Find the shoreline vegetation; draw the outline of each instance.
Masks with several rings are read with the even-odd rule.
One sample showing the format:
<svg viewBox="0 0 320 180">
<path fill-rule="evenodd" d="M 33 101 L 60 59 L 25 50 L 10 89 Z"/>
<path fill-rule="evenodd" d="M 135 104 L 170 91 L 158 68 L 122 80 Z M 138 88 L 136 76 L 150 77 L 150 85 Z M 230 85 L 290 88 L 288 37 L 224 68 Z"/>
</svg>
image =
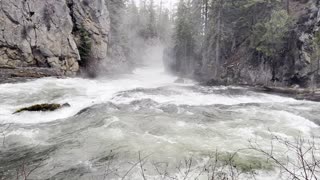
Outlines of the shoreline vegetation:
<svg viewBox="0 0 320 180">
<path fill-rule="evenodd" d="M 260 143 L 253 139 L 248 140 L 248 147 L 232 152 L 221 152 L 215 149 L 203 159 L 197 159 L 191 156 L 179 161 L 173 166 L 166 161 L 158 162 L 152 160 L 152 154 L 147 154 L 142 151 L 137 152 L 137 158 L 132 159 L 123 170 L 119 169 L 116 159 L 121 155 L 114 149 L 100 159 L 97 159 L 97 164 L 102 165 L 96 170 L 101 171 L 91 177 L 106 179 L 130 179 L 139 177 L 143 180 L 150 179 L 157 177 L 164 179 L 178 180 L 182 179 L 186 180 L 191 179 L 230 179 L 234 180 L 247 179 L 257 179 L 260 173 L 267 173 L 275 177 L 282 179 L 309 180 L 318 179 L 320 166 L 319 155 L 319 147 L 314 140 L 305 139 L 299 136 L 293 140 L 282 138 L 271 133 L 270 148 L 262 147 Z M 18 163 L 17 169 L 11 169 L 6 171 L 0 172 L 0 176 L 19 179 L 32 179 L 35 174 L 43 168 L 46 164 L 42 162 L 33 161 L 27 157 L 21 157 Z M 281 150 L 286 150 L 286 153 L 292 155 L 285 158 L 281 156 L 281 152 L 279 151 L 279 147 L 284 148 Z M 5 161 L 4 169 L 9 167 L 9 162 Z M 50 178 L 59 177 L 59 173 Z M 5 139 L 3 139 L 3 146 L 5 143 Z M 249 152 L 255 153 L 251 156 Z M 83 174 L 78 177 L 85 177 Z"/>
</svg>

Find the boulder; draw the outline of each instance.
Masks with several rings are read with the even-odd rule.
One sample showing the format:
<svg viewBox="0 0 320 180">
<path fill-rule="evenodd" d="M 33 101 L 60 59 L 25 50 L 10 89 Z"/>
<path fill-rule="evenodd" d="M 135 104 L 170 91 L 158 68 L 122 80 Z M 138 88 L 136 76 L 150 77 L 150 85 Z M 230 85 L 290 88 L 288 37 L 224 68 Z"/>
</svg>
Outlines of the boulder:
<svg viewBox="0 0 320 180">
<path fill-rule="evenodd" d="M 205 82 L 200 83 L 200 85 L 205 86 L 223 86 L 228 85 L 224 82 L 213 79 L 210 80 Z"/>
<path fill-rule="evenodd" d="M 178 83 L 182 84 L 186 82 L 185 81 L 183 78 L 178 78 L 178 79 L 174 81 L 174 83 Z"/>
<path fill-rule="evenodd" d="M 70 104 L 66 103 L 64 104 L 38 104 L 31 106 L 19 109 L 13 113 L 15 114 L 20 113 L 26 111 L 39 111 L 37 112 L 44 111 L 42 112 L 49 111 L 54 111 L 60 109 L 64 107 L 70 107 Z"/>
</svg>

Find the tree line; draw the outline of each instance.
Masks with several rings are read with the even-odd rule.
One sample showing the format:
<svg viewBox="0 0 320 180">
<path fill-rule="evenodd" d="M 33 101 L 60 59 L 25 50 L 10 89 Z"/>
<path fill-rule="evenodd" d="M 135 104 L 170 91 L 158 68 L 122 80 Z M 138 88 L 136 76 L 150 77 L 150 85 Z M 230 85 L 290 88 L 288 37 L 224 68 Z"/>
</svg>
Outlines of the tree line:
<svg viewBox="0 0 320 180">
<path fill-rule="evenodd" d="M 293 12 L 289 12 L 292 1 L 288 0 L 180 0 L 178 6 L 175 22 L 175 26 L 171 57 L 174 58 L 174 63 L 170 65 L 172 70 L 182 76 L 192 76 L 204 74 L 210 74 L 214 77 L 220 78 L 222 69 L 228 59 L 238 51 L 244 48 L 255 56 L 263 57 L 264 61 L 272 66 L 277 66 L 284 53 L 290 51 L 290 39 L 294 30 L 298 18 Z M 315 38 L 312 47 L 319 50 L 319 39 Z"/>
<path fill-rule="evenodd" d="M 163 3 L 157 4 L 152 0 L 141 0 L 138 6 L 134 0 L 108 0 L 110 11 L 111 25 L 111 29 L 110 42 L 111 46 L 117 46 L 123 49 L 125 56 L 134 63 L 137 63 L 143 54 L 143 52 L 148 43 L 148 41 L 156 39 L 164 43 L 168 43 L 171 38 L 172 21 L 170 12 L 167 8 L 163 7 Z"/>
</svg>

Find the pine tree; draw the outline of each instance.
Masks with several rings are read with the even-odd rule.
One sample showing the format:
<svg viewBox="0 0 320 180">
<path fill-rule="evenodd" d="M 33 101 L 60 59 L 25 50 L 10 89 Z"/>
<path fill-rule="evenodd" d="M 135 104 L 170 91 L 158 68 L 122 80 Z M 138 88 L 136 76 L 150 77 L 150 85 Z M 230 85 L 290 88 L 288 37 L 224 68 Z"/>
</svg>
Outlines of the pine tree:
<svg viewBox="0 0 320 180">
<path fill-rule="evenodd" d="M 174 47 L 176 62 L 176 69 L 175 69 L 180 75 L 184 75 L 191 70 L 192 70 L 192 64 L 194 56 L 194 40 L 192 34 L 192 24 L 190 20 L 190 2 L 187 3 L 183 1 L 185 0 L 180 0 L 178 7 L 178 8 L 175 33 L 175 49 Z"/>
<path fill-rule="evenodd" d="M 204 12 L 202 12 L 204 5 L 205 7 L 203 0 L 193 0 L 191 3 L 191 10 L 190 19 L 193 26 L 192 27 L 192 34 L 193 38 L 195 41 L 195 51 L 200 57 L 201 52 L 202 54 L 202 49 L 204 37 L 205 25 L 205 18 Z"/>
<path fill-rule="evenodd" d="M 274 58 L 284 46 L 286 42 L 286 35 L 288 34 L 290 25 L 290 18 L 286 11 L 284 10 L 274 10 L 269 21 L 265 23 L 257 23 L 255 26 L 255 37 L 253 46 L 257 49 L 256 50 L 261 52 L 269 58 Z"/>
<path fill-rule="evenodd" d="M 125 12 L 125 0 L 106 0 L 110 13 L 111 27 L 111 35 L 110 40 L 113 42 L 121 42 L 122 32 L 121 27 L 123 20 Z"/>
<path fill-rule="evenodd" d="M 157 35 L 160 39 L 160 40 L 166 44 L 169 44 L 171 40 L 172 28 L 172 23 L 169 16 L 169 11 L 170 10 L 166 9 L 164 11 L 160 13 L 159 18 L 159 20 L 157 22 Z"/>
<path fill-rule="evenodd" d="M 139 24 L 140 28 L 140 33 L 139 31 L 140 36 L 144 39 L 148 39 L 149 37 L 148 26 L 149 18 L 149 14 L 146 2 L 145 0 L 140 0 L 139 18 L 140 20 Z"/>
<path fill-rule="evenodd" d="M 157 33 L 156 35 L 156 15 L 154 7 L 154 1 L 152 0 L 150 0 L 148 9 L 149 19 L 148 17 L 147 28 L 148 26 L 147 30 L 148 34 L 147 36 L 148 38 L 152 38 L 156 37 Z"/>
<path fill-rule="evenodd" d="M 320 67 L 320 31 L 317 31 L 315 34 L 315 36 L 312 42 L 313 54 L 312 52 L 311 63 L 311 67 L 310 71 L 311 77 L 311 87 L 313 91 L 315 90 L 316 86 L 317 83 L 315 82 L 318 77 L 319 79 Z"/>
<path fill-rule="evenodd" d="M 224 28 L 223 21 L 224 14 L 223 14 L 225 2 L 224 0 L 213 0 L 211 1 L 210 10 L 206 13 L 208 13 L 207 28 L 205 40 L 206 48 L 204 51 L 203 59 L 203 63 L 205 66 L 201 69 L 206 73 L 209 71 L 213 72 L 213 76 L 217 78 L 218 71 L 220 67 L 221 49 L 221 42 L 224 35 L 225 30 L 222 28 Z"/>
</svg>

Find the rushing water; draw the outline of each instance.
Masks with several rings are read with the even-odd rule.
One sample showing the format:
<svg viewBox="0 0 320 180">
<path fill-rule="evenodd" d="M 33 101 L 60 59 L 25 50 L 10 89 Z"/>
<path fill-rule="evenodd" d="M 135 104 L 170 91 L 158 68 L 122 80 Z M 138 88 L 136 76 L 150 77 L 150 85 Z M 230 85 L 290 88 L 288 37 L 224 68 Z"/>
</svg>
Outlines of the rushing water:
<svg viewBox="0 0 320 180">
<path fill-rule="evenodd" d="M 30 173 L 27 178 L 34 179 L 122 179 L 144 179 L 170 179 L 169 177 L 179 179 L 208 179 L 207 175 L 199 175 L 201 171 L 208 161 L 210 155 L 220 152 L 225 154 L 249 147 L 249 140 L 255 140 L 261 148 L 270 149 L 270 133 L 285 138 L 293 138 L 298 136 L 319 139 L 320 109 L 320 103 L 294 100 L 290 98 L 254 92 L 245 88 L 235 87 L 203 87 L 191 82 L 183 84 L 174 83 L 176 78 L 165 73 L 159 64 L 138 68 L 134 73 L 117 78 L 110 78 L 94 80 L 76 78 L 64 79 L 46 78 L 18 84 L 0 84 L 0 163 L 0 179 L 16 179 Z M 258 153 L 248 150 L 237 153 L 237 162 L 240 166 L 258 168 L 257 179 L 277 179 L 276 170 L 272 168 L 272 164 Z M 71 107 L 61 109 L 54 112 L 25 112 L 18 114 L 12 114 L 17 109 L 39 103 L 69 103 Z M 280 146 L 275 148 L 274 153 L 280 157 L 285 156 Z M 186 176 L 189 162 L 191 167 L 192 171 Z M 242 179 L 250 178 L 243 174 Z"/>
</svg>

